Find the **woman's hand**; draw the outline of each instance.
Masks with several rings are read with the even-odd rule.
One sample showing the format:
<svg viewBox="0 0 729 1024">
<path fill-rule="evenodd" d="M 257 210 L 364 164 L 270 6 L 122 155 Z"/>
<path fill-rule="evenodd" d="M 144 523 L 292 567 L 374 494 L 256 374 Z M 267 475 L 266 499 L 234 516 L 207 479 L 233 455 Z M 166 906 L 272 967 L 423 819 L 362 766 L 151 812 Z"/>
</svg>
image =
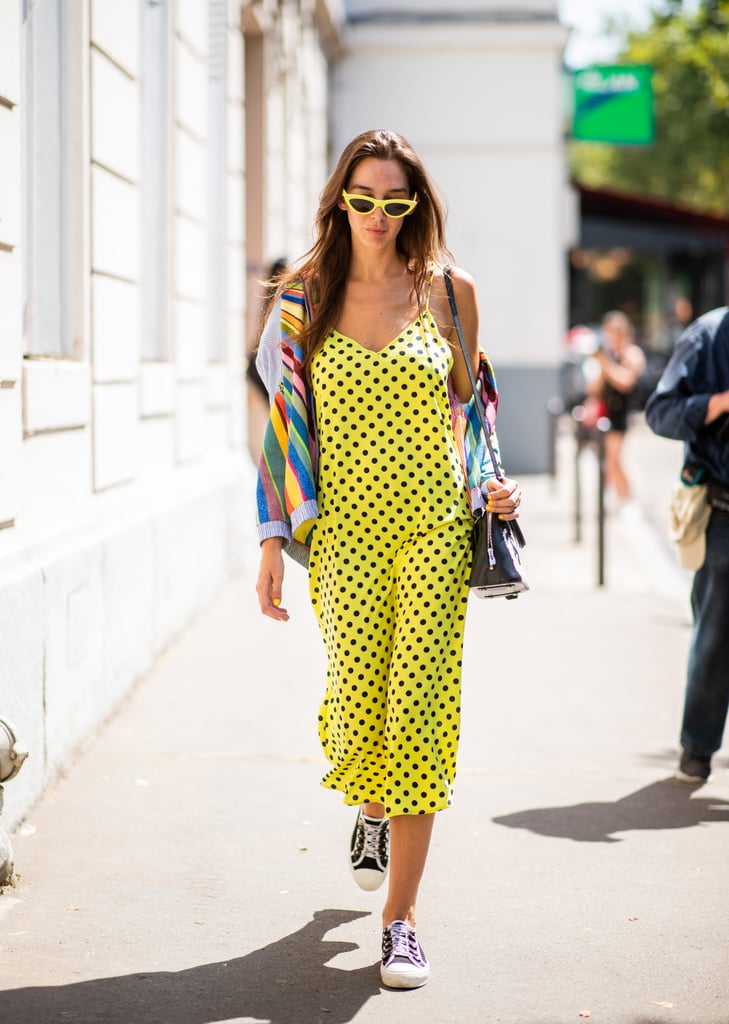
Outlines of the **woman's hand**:
<svg viewBox="0 0 729 1024">
<path fill-rule="evenodd" d="M 494 513 L 502 520 L 513 520 L 518 518 L 522 494 L 517 481 L 505 477 L 501 482 L 493 477 L 488 479 L 482 487 L 482 492 L 487 500 L 487 510 Z"/>
<path fill-rule="evenodd" d="M 279 621 L 288 621 L 289 617 L 287 610 L 281 606 L 282 588 L 284 573 L 284 564 L 282 552 L 282 538 L 274 537 L 263 541 L 261 545 L 261 558 L 259 574 L 256 589 L 261 610 L 263 614 Z"/>
</svg>

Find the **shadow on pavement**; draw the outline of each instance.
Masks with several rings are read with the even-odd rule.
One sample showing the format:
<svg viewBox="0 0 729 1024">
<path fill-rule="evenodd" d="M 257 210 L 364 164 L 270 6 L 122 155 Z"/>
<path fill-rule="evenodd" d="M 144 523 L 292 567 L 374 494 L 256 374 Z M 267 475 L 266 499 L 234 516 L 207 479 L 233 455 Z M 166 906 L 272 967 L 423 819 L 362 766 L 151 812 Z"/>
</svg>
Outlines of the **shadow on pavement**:
<svg viewBox="0 0 729 1024">
<path fill-rule="evenodd" d="M 688 828 L 704 823 L 722 822 L 729 823 L 729 802 L 716 798 L 704 798 L 693 795 L 700 787 L 669 778 L 649 785 L 614 802 L 583 803 L 571 806 L 539 808 L 493 818 L 494 823 L 514 828 L 523 828 L 540 835 L 569 839 L 579 842 L 621 842 L 613 833 L 641 830 L 654 830 Z"/>
<path fill-rule="evenodd" d="M 347 1024 L 370 998 L 380 994 L 379 972 L 374 965 L 350 971 L 327 966 L 327 962 L 338 954 L 358 948 L 354 942 L 324 941 L 325 932 L 369 914 L 366 912 L 328 909 L 316 912 L 313 919 L 295 933 L 240 958 L 174 972 L 143 973 L 91 980 L 67 985 L 25 988 L 1 991 L 2 1020 L 36 1024 L 205 1024 L 209 1022 L 251 1018 L 276 1024 Z"/>
<path fill-rule="evenodd" d="M 630 1023 L 632 1024 L 664 1024 L 668 1020 L 665 1009 L 654 1016 L 641 1016 Z M 677 1019 L 671 1015 L 670 1020 L 672 1024 L 719 1024 L 718 1018 L 714 1022 L 709 1021 L 705 1018 L 701 1020 L 686 1021 L 685 1019 Z M 725 1018 L 722 1018 L 721 1024 L 725 1024 Z"/>
</svg>

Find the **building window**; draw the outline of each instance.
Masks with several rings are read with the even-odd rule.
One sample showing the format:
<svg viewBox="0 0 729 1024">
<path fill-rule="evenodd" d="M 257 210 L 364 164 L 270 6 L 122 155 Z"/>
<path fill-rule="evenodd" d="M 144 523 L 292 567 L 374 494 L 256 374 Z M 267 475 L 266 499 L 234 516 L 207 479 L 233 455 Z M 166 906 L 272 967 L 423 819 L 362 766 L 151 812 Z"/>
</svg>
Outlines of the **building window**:
<svg viewBox="0 0 729 1024">
<path fill-rule="evenodd" d="M 142 241 L 141 252 L 142 358 L 151 361 L 163 361 L 169 359 L 169 343 L 170 235 L 172 215 L 170 160 L 171 136 L 170 107 L 170 51 L 171 23 L 170 4 L 165 0 L 142 0 L 141 39 L 142 65 L 142 154 L 141 163 Z"/>
<path fill-rule="evenodd" d="M 226 223 L 227 169 L 226 148 L 227 126 L 227 0 L 209 0 L 208 18 L 209 22 L 208 66 L 209 96 L 208 181 L 208 322 L 208 359 L 212 361 L 224 361 L 226 357 L 226 340 L 225 333 L 227 294 L 226 283 Z"/>
<path fill-rule="evenodd" d="M 85 354 L 88 274 L 86 237 L 88 193 L 88 119 L 85 101 L 88 39 L 81 0 L 49 0 L 42 4 L 24 4 L 22 40 L 25 95 L 24 172 L 25 185 L 24 318 L 24 354 L 81 359 Z"/>
</svg>

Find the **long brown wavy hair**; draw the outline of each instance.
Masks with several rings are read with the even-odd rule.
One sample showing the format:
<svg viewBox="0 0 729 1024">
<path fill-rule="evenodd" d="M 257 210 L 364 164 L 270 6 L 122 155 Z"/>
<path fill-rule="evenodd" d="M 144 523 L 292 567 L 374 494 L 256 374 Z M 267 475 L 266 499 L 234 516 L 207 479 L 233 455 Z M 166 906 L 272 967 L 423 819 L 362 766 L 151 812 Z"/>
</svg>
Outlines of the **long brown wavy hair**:
<svg viewBox="0 0 729 1024">
<path fill-rule="evenodd" d="M 350 267 L 352 244 L 347 214 L 339 206 L 342 190 L 347 187 L 355 166 L 369 156 L 381 160 L 397 160 L 405 171 L 410 197 L 417 192 L 418 204 L 412 215 L 405 217 L 396 241 L 397 250 L 403 254 L 413 279 L 413 292 L 419 306 L 423 304 L 432 262 L 441 263 L 451 256 L 445 245 L 445 213 L 432 182 L 412 145 L 400 133 L 379 129 L 361 133 L 347 145 L 321 193 L 315 224 L 315 244 L 285 277 L 276 297 L 292 282 L 303 279 L 313 308 L 312 319 L 297 340 L 305 352 L 304 369 L 307 374 L 313 356 L 330 328 L 336 324 L 341 310 Z"/>
</svg>

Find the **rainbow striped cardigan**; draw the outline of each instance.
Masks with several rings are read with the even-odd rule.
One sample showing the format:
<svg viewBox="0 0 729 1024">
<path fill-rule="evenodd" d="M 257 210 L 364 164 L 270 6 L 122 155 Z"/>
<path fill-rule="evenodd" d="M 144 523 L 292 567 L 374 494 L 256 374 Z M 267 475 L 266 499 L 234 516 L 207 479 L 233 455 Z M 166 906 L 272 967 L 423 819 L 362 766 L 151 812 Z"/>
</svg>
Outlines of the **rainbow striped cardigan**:
<svg viewBox="0 0 729 1024">
<path fill-rule="evenodd" d="M 276 536 L 283 537 L 286 553 L 303 565 L 307 565 L 311 532 L 318 514 L 317 497 L 318 447 L 313 396 L 303 368 L 304 353 L 296 340 L 308 317 L 306 297 L 303 284 L 299 282 L 290 286 L 282 295 L 280 306 L 280 382 L 272 397 L 271 413 L 264 438 L 257 483 L 257 522 L 260 541 Z M 474 397 L 466 405 L 459 401 L 449 380 L 448 389 L 453 433 L 468 483 L 470 504 L 473 512 L 484 507 L 481 484 L 495 474 L 481 430 Z M 498 401 L 497 385 L 489 359 L 481 351 L 478 379 L 480 395 L 496 456 L 500 463 L 498 442 L 494 428 Z M 272 344 L 264 332 L 260 347 Z"/>
</svg>

